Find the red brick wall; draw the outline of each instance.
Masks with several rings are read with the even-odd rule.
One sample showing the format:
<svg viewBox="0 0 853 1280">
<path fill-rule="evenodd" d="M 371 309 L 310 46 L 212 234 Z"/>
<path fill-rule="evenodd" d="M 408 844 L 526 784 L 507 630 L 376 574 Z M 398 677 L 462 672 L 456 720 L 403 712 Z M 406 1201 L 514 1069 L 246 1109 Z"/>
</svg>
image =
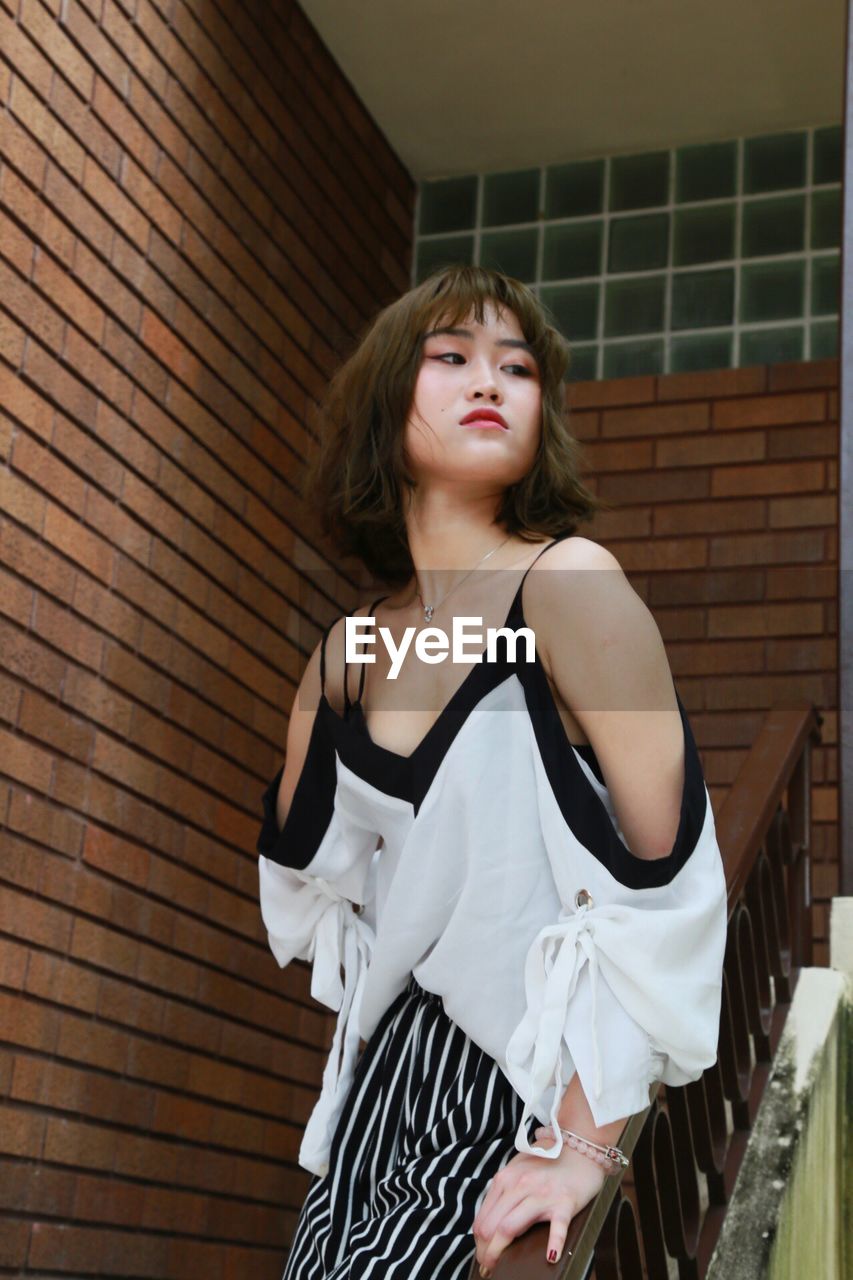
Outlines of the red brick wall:
<svg viewBox="0 0 853 1280">
<path fill-rule="evenodd" d="M 277 1277 L 309 1176 L 295 1165 L 301 1133 L 319 1089 L 330 1023 L 310 997 L 307 965 L 277 969 L 258 917 L 255 845 L 262 789 L 281 759 L 295 683 L 322 624 L 355 601 L 356 568 L 325 560 L 293 483 L 311 444 L 305 413 L 367 317 L 409 286 L 414 184 L 294 3 L 201 4 L 198 0 L 0 0 L 0 652 L 0 1097 L 0 1271 L 20 1274 Z"/>
<path fill-rule="evenodd" d="M 325 560 L 294 482 L 311 442 L 305 414 L 365 318 L 407 287 L 414 187 L 298 8 L 283 2 L 201 6 L 198 0 L 0 0 L 0 797 L 0 1211 L 0 1270 L 17 1274 L 275 1277 L 309 1180 L 295 1159 L 325 1061 L 331 1023 L 310 997 L 307 965 L 277 969 L 259 922 L 254 846 L 261 789 L 280 761 L 294 686 L 320 626 L 357 597 L 358 568 Z M 835 888 L 835 362 L 577 386 L 574 427 L 588 443 L 599 487 L 621 507 L 587 531 L 613 548 L 658 617 L 718 805 L 770 705 L 809 696 L 826 716 L 815 764 L 815 890 L 819 936 L 825 940 L 825 901 Z"/>
<path fill-rule="evenodd" d="M 593 476 L 590 485 L 619 510 L 601 514 L 583 531 L 611 549 L 656 618 L 699 748 L 716 814 L 770 708 L 812 702 L 823 715 L 822 744 L 813 751 L 812 830 L 815 964 L 828 964 L 828 900 L 838 892 L 837 791 L 838 359 L 699 373 L 641 377 L 577 384 L 571 394 L 573 430 L 582 439 Z"/>
</svg>

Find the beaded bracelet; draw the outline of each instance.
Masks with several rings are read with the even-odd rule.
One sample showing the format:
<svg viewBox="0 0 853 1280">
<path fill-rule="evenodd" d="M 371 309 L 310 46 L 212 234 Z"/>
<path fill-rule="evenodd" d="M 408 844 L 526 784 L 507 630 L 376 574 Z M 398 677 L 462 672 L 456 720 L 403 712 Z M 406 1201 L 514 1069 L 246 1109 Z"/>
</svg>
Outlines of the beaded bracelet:
<svg viewBox="0 0 853 1280">
<path fill-rule="evenodd" d="M 560 1128 L 560 1132 L 567 1141 L 568 1145 L 595 1160 L 604 1167 L 606 1174 L 614 1174 L 629 1165 L 629 1160 L 619 1148 L 611 1145 L 602 1145 L 583 1138 L 572 1131 Z"/>
</svg>

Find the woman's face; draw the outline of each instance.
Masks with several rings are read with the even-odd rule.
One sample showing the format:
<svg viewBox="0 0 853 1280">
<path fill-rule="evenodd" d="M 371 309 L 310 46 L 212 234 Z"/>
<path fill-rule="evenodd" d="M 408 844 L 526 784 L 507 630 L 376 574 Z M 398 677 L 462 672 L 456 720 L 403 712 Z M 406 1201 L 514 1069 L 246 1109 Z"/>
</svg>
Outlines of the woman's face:
<svg viewBox="0 0 853 1280">
<path fill-rule="evenodd" d="M 416 479 L 470 483 L 483 492 L 500 492 L 526 475 L 536 458 L 541 432 L 542 395 L 537 363 L 526 345 L 516 315 L 505 309 L 499 316 L 495 304 L 489 302 L 484 311 L 484 324 L 478 325 L 471 315 L 451 332 L 430 331 L 425 337 L 422 356 L 404 436 L 405 455 Z M 490 410 L 500 415 L 506 426 L 476 419 L 477 410 Z"/>
</svg>

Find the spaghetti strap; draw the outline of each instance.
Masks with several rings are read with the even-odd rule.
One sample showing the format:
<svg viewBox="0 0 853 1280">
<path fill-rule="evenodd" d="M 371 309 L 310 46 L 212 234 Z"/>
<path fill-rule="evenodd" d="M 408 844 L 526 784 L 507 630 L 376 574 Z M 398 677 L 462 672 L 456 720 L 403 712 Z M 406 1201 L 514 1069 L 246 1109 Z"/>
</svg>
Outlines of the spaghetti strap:
<svg viewBox="0 0 853 1280">
<path fill-rule="evenodd" d="M 321 694 L 325 696 L 326 645 L 327 638 L 332 627 L 337 619 L 333 619 L 328 625 L 324 631 L 321 638 L 320 661 Z"/>
<path fill-rule="evenodd" d="M 366 669 L 366 662 L 361 663 L 361 670 L 357 697 L 355 701 L 350 700 L 348 692 L 347 665 L 345 659 L 344 666 L 344 677 L 343 686 L 345 709 L 345 716 L 348 716 L 351 706 L 361 702 L 363 692 Z M 372 616 L 377 605 L 383 600 L 387 598 L 387 594 L 378 598 L 371 605 L 366 616 Z"/>
<path fill-rule="evenodd" d="M 556 535 L 553 540 L 540 550 L 527 568 L 522 576 L 518 589 L 518 599 L 520 600 L 525 579 L 530 570 L 539 558 L 556 543 L 571 535 L 575 531 L 571 529 Z"/>
</svg>

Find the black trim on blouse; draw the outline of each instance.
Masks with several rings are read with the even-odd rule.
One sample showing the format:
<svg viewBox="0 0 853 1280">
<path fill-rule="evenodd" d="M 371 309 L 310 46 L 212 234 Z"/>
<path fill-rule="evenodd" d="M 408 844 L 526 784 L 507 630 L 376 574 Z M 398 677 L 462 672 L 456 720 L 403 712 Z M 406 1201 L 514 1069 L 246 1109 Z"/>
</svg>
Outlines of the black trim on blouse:
<svg viewBox="0 0 853 1280">
<path fill-rule="evenodd" d="M 475 664 L 455 691 L 431 727 L 407 757 L 373 741 L 368 730 L 361 697 L 366 664 L 362 664 L 359 694 L 355 700 L 349 700 L 344 682 L 346 709 L 344 716 L 340 716 L 325 699 L 324 712 L 343 763 L 371 785 L 384 792 L 410 802 L 417 814 L 459 732 L 471 713 L 487 694 L 512 675 L 521 658 L 511 662 L 508 655 L 509 637 L 498 636 L 495 661 Z M 540 550 L 524 571 L 502 627 L 515 630 L 524 624 L 522 594 L 527 575 L 540 556 L 556 543 L 571 535 L 574 530 L 568 529 L 557 535 Z M 370 615 L 384 596 L 370 606 Z"/>
<path fill-rule="evenodd" d="M 647 859 L 633 853 L 619 837 L 604 804 L 580 766 L 561 720 L 543 667 L 538 661 L 521 678 L 540 754 L 554 795 L 566 824 L 583 846 L 595 856 L 618 882 L 632 889 L 659 887 L 671 882 L 695 849 L 705 821 L 707 800 L 704 778 L 698 751 L 689 721 L 677 690 L 676 698 L 681 717 L 684 739 L 684 773 L 679 824 L 671 851 L 663 858 Z"/>
<path fill-rule="evenodd" d="M 406 757 L 371 740 L 361 699 L 365 664 L 356 700 L 349 700 L 345 685 L 346 715 L 339 715 L 325 695 L 325 641 L 332 623 L 323 636 L 321 651 L 321 694 L 304 763 L 283 830 L 276 828 L 276 798 L 283 764 L 262 795 L 264 818 L 255 848 L 282 865 L 304 870 L 316 853 L 332 819 L 337 782 L 336 758 L 360 779 L 385 794 L 410 803 L 416 816 L 455 740 L 469 716 L 490 691 L 514 675 L 520 680 L 543 764 L 563 818 L 580 843 L 624 886 L 635 889 L 665 885 L 673 879 L 695 848 L 705 820 L 707 798 L 699 754 L 681 699 L 675 691 L 684 733 L 685 773 L 678 829 L 672 849 L 666 857 L 649 860 L 633 854 L 617 835 L 609 814 L 574 753 L 582 755 L 603 787 L 607 785 L 591 744 L 572 744 L 567 736 L 547 677 L 538 655 L 531 664 L 522 657 L 510 662 L 507 636 L 498 637 L 495 661 L 475 664 L 412 753 Z M 503 626 L 513 631 L 524 625 L 522 590 L 530 565 L 523 575 Z"/>
<path fill-rule="evenodd" d="M 263 818 L 256 844 L 256 851 L 281 865 L 303 870 L 315 855 L 329 827 L 334 811 L 334 801 L 337 784 L 337 772 L 334 745 L 326 731 L 324 720 L 318 714 L 314 721 L 305 760 L 283 827 L 279 831 L 276 812 L 276 800 L 284 765 L 280 767 L 262 795 Z"/>
</svg>

